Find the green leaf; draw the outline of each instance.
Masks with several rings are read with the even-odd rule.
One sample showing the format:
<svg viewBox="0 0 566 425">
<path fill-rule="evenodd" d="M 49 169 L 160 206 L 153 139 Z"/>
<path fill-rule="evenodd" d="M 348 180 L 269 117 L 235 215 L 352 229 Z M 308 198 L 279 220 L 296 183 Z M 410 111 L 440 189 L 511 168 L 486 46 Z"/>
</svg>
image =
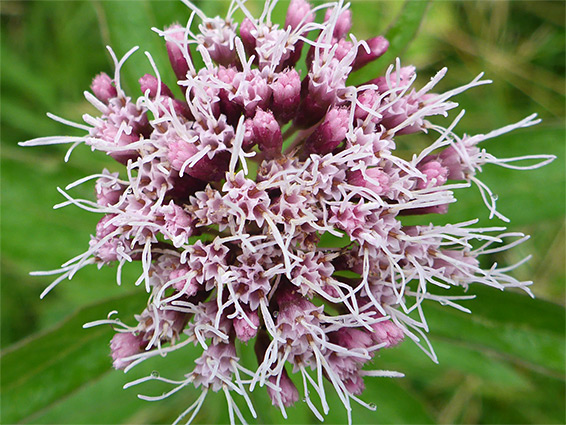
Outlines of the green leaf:
<svg viewBox="0 0 566 425">
<path fill-rule="evenodd" d="M 407 375 L 401 381 L 407 386 L 414 389 L 425 401 L 430 411 L 438 412 L 437 421 L 452 423 L 558 423 L 564 411 L 564 328 L 565 312 L 563 307 L 549 302 L 534 300 L 520 293 L 502 292 L 486 287 L 472 287 L 469 292 L 478 296 L 475 300 L 466 301 L 465 305 L 474 312 L 470 315 L 433 303 L 423 306 L 430 329 L 429 338 L 438 357 L 439 364 L 435 364 L 411 342 L 407 341 L 398 347 L 381 352 L 375 362 L 377 368 L 396 370 Z M 516 409 L 517 405 L 530 406 L 524 409 Z M 477 406 L 490 406 L 483 411 Z"/>
<path fill-rule="evenodd" d="M 125 317 L 138 311 L 143 307 L 146 294 L 138 290 L 136 295 L 128 294 L 112 299 L 100 302 L 80 310 L 50 330 L 25 340 L 2 352 L 0 359 L 2 368 L 1 391 L 2 423 L 17 423 L 37 413 L 72 393 L 86 383 L 96 379 L 111 368 L 108 345 L 113 333 L 109 327 L 99 327 L 91 329 L 83 329 L 82 325 L 87 322 L 103 318 L 113 309 L 119 308 L 121 317 Z"/>
<path fill-rule="evenodd" d="M 40 74 L 34 73 L 29 64 L 8 45 L 3 41 L 0 48 L 2 58 L 8 66 L 4 66 L 1 78 L 3 89 L 13 90 L 18 92 L 18 97 L 12 100 L 19 100 L 23 97 L 33 98 L 36 103 L 45 108 L 52 106 L 57 98 L 53 85 L 49 84 L 49 80 Z M 2 101 L 6 101 L 7 95 Z"/>
<path fill-rule="evenodd" d="M 139 50 L 130 57 L 124 66 L 121 75 L 125 85 L 131 94 L 140 93 L 138 81 L 145 73 L 155 74 L 144 52 L 149 52 L 154 60 L 163 82 L 172 87 L 176 84 L 170 67 L 164 40 L 150 29 L 158 25 L 153 12 L 152 2 L 148 0 L 138 0 L 134 2 L 128 1 L 103 1 L 95 2 L 100 13 L 101 26 L 105 40 L 113 49 L 119 59 L 134 46 L 139 46 Z"/>
<path fill-rule="evenodd" d="M 510 218 L 512 227 L 537 224 L 547 220 L 558 220 L 562 222 L 564 214 L 564 203 L 555 201 L 564 199 L 566 186 L 563 163 L 558 159 L 540 169 L 520 171 L 489 164 L 476 176 L 483 182 L 497 195 L 497 210 Z M 564 139 L 566 135 L 563 125 L 549 124 L 541 124 L 525 129 L 521 129 L 485 142 L 481 146 L 498 158 L 502 158 L 541 154 L 552 154 L 564 159 L 565 151 Z M 487 208 L 482 201 L 479 191 L 475 185 L 470 189 L 456 190 L 455 195 L 458 201 L 450 207 L 449 215 L 463 217 L 480 219 L 480 225 L 498 225 L 502 222 L 496 219 L 490 220 Z M 511 123 L 508 121 L 498 124 L 502 126 Z M 528 165 L 527 160 L 517 165 Z"/>
<path fill-rule="evenodd" d="M 200 395 L 201 389 L 195 389 L 192 385 L 185 388 L 167 399 L 153 403 L 138 398 L 136 394 L 156 395 L 172 389 L 171 385 L 162 384 L 156 381 L 123 390 L 124 384 L 149 374 L 154 371 L 158 371 L 161 376 L 174 379 L 182 379 L 183 375 L 191 370 L 193 361 L 198 355 L 199 347 L 188 346 L 176 352 L 169 353 L 166 358 L 157 357 L 149 359 L 142 364 L 125 374 L 121 371 L 112 370 L 109 366 L 106 372 L 98 379 L 90 381 L 69 396 L 50 406 L 38 415 L 33 417 L 33 424 L 69 424 L 86 423 L 90 424 L 151 423 L 170 423 Z M 225 409 L 218 405 L 210 407 L 223 414 Z M 203 407 L 206 413 L 208 402 Z M 99 408 L 105 406 L 104 410 Z"/>
<path fill-rule="evenodd" d="M 471 288 L 469 292 L 478 295 L 476 299 L 465 304 L 473 311 L 471 315 L 432 303 L 425 307 L 425 314 L 430 327 L 432 336 L 481 351 L 493 353 L 537 372 L 552 376 L 563 376 L 566 358 L 564 338 L 565 309 L 560 305 L 537 299 L 532 299 L 525 295 L 511 292 L 501 292 L 492 288 L 478 287 Z"/>
<path fill-rule="evenodd" d="M 401 381 L 423 381 L 429 383 L 441 376 L 444 371 L 452 374 L 471 375 L 488 384 L 481 390 L 491 396 L 505 399 L 519 391 L 530 391 L 533 387 L 524 376 L 513 367 L 508 361 L 490 353 L 484 352 L 471 347 L 438 338 L 431 337 L 431 342 L 440 362 L 436 365 L 423 351 L 410 341 L 406 341 L 398 347 L 381 351 L 374 367 L 402 372 L 406 375 Z"/>
<path fill-rule="evenodd" d="M 386 66 L 394 62 L 397 57 L 401 56 L 404 51 L 415 37 L 420 27 L 425 15 L 430 2 L 427 0 L 421 1 L 407 0 L 404 5 L 397 19 L 385 33 L 385 38 L 389 41 L 390 45 L 388 51 L 379 59 L 379 63 Z"/>
<path fill-rule="evenodd" d="M 194 359 L 201 353 L 201 347 L 188 346 L 176 352 L 169 353 L 166 358 L 157 357 L 146 361 L 125 375 L 117 371 L 111 371 L 95 381 L 91 381 L 70 396 L 53 405 L 39 416 L 33 418 L 33 423 L 47 424 L 52 423 L 65 424 L 82 423 L 140 423 L 149 424 L 170 423 L 200 395 L 200 390 L 190 385 L 165 400 L 153 403 L 137 399 L 135 394 L 157 395 L 173 387 L 167 385 L 160 387 L 158 382 L 148 383 L 125 390 L 121 388 L 125 383 L 147 375 L 153 371 L 158 371 L 161 376 L 173 379 L 182 379 L 183 374 L 192 370 Z M 366 402 L 377 404 L 377 411 L 371 411 L 352 402 L 354 424 L 391 423 L 435 423 L 423 400 L 413 390 L 405 388 L 403 380 L 384 378 L 366 378 L 367 391 L 362 397 Z M 279 410 L 272 405 L 265 388 L 257 387 L 250 396 L 258 414 L 257 420 L 252 418 L 240 397 L 235 397 L 249 423 L 272 424 L 284 423 L 293 424 L 319 424 L 317 420 L 304 403 L 299 402 L 293 407 L 287 409 L 288 419 L 284 420 Z M 225 423 L 229 421 L 224 394 L 210 392 L 194 423 Z M 327 423 L 345 423 L 346 411 L 331 385 L 327 382 L 326 393 L 330 407 L 330 412 L 325 418 Z M 252 344 L 242 347 L 242 360 L 245 366 L 250 366 L 245 360 L 256 362 Z M 99 405 L 107 406 L 101 412 Z M 317 397 L 313 394 L 315 402 Z"/>
</svg>

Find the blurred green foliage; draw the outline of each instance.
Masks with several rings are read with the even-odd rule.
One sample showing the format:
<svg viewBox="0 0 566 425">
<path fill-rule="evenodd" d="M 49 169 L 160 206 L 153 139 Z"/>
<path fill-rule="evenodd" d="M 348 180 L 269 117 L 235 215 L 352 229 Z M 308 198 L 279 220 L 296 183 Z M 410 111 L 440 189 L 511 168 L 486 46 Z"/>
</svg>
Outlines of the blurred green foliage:
<svg viewBox="0 0 566 425">
<path fill-rule="evenodd" d="M 392 42 L 390 55 L 358 72 L 355 83 L 377 77 L 396 56 L 418 68 L 420 85 L 445 65 L 450 70 L 438 89 L 449 89 L 464 84 L 483 71 L 495 83 L 461 94 L 457 100 L 467 113 L 458 128 L 460 132 L 486 132 L 538 112 L 544 123 L 488 142 L 488 150 L 500 157 L 553 152 L 559 159 L 543 169 L 523 173 L 490 166 L 481 177 L 499 196 L 499 210 L 512 218 L 511 229 L 533 235 L 527 243 L 492 258 L 500 264 L 513 264 L 532 252 L 534 258 L 513 273 L 519 278 L 534 281 L 533 290 L 538 299 L 481 288 L 471 289 L 479 298 L 466 304 L 475 313 L 471 316 L 434 305 L 428 307 L 431 337 L 440 362 L 437 366 L 410 342 L 381 354 L 375 361 L 377 368 L 401 370 L 407 378 L 368 380 L 364 399 L 378 405 L 377 413 L 354 408 L 355 423 L 565 423 L 564 326 L 564 226 L 565 4 L 561 1 L 433 2 L 353 1 L 354 33 L 361 38 L 387 33 Z M 122 384 L 158 369 L 163 376 L 180 377 L 195 353 L 176 352 L 166 361 L 151 361 L 126 376 L 110 369 L 107 345 L 112 333 L 110 329 L 82 330 L 82 322 L 103 317 L 108 310 L 120 309 L 125 318 L 143 307 L 127 278 L 123 287 L 114 286 L 114 269 L 81 271 L 71 282 L 64 282 L 41 303 L 37 295 L 51 282 L 47 277 L 28 277 L 28 271 L 52 269 L 85 249 L 98 217 L 74 208 L 53 211 L 50 207 L 62 200 L 55 188 L 102 169 L 120 170 L 110 159 L 83 147 L 76 150 L 67 164 L 62 163 L 65 146 L 21 149 L 16 142 L 47 135 L 77 133 L 45 117 L 47 111 L 77 122 L 92 108 L 81 95 L 99 71 L 113 72 L 105 46 L 110 43 L 120 56 L 135 44 L 152 53 L 167 83 L 174 77 L 166 72 L 166 54 L 160 38 L 149 29 L 187 21 L 189 10 L 178 1 L 1 1 L 1 95 L 2 251 L 1 266 L 2 422 L 55 423 L 168 423 L 198 396 L 197 390 L 188 389 L 157 405 L 136 399 L 137 388 L 121 391 Z M 481 225 L 502 224 L 489 218 L 478 193 L 468 189 L 457 194 L 459 201 L 444 220 L 461 221 L 478 217 Z M 228 420 L 223 396 L 212 394 L 197 417 L 196 423 L 223 423 Z M 125 66 L 125 80 L 133 94 L 137 78 L 152 69 L 140 51 Z M 290 423 L 317 423 L 305 405 L 289 409 Z M 209 15 L 225 13 L 226 1 L 195 2 Z M 283 422 L 276 409 L 260 409 L 258 423 Z M 328 423 L 344 423 L 345 415 L 333 398 Z M 422 143 L 422 137 L 407 137 L 398 147 L 407 154 Z M 264 393 L 257 391 L 252 395 L 257 406 L 271 404 Z M 88 199 L 93 189 L 86 185 L 73 192 Z M 286 7 L 284 1 L 274 12 L 282 23 Z M 162 389 L 148 386 L 147 391 L 158 395 Z M 250 7 L 257 12 L 261 3 L 250 2 Z M 247 352 L 241 361 L 253 363 Z M 128 277 L 137 270 L 125 270 Z"/>
</svg>

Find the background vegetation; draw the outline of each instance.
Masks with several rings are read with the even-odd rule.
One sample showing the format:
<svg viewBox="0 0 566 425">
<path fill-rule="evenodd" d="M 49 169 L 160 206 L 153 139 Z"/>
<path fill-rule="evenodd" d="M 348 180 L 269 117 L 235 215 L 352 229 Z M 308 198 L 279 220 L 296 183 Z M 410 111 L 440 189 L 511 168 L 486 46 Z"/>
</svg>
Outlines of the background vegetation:
<svg viewBox="0 0 566 425">
<path fill-rule="evenodd" d="M 483 288 L 472 288 L 479 298 L 466 304 L 475 312 L 470 316 L 433 305 L 427 306 L 432 340 L 441 364 L 435 365 L 410 342 L 383 353 L 375 359 L 375 367 L 405 372 L 406 379 L 369 379 L 364 399 L 377 404 L 377 413 L 355 408 L 355 423 L 565 423 L 564 256 L 564 125 L 565 3 L 561 1 L 433 2 L 353 1 L 354 33 L 361 38 L 387 33 L 392 43 L 390 55 L 357 74 L 355 83 L 376 77 L 398 54 L 404 64 L 415 64 L 420 71 L 420 85 L 445 65 L 450 71 L 439 87 L 443 90 L 465 84 L 482 70 L 494 83 L 461 95 L 458 100 L 467 113 L 459 127 L 459 132 L 484 132 L 517 121 L 535 111 L 543 118 L 543 124 L 490 141 L 487 150 L 501 157 L 535 153 L 553 153 L 559 158 L 546 168 L 525 173 L 487 166 L 482 178 L 499 196 L 499 210 L 512 218 L 511 229 L 534 235 L 528 242 L 493 259 L 508 265 L 532 253 L 533 259 L 514 272 L 518 278 L 534 280 L 535 301 L 519 293 L 503 293 Z M 82 96 L 96 72 L 112 72 L 105 45 L 110 43 L 120 56 L 135 44 L 152 53 L 166 76 L 165 49 L 150 28 L 186 21 L 189 10 L 179 2 L 163 1 L 1 1 L 1 125 L 2 171 L 1 392 L 2 423 L 169 423 L 196 398 L 197 392 L 188 388 L 169 400 L 153 404 L 136 399 L 139 388 L 121 390 L 124 383 L 155 370 L 174 379 L 190 369 L 195 353 L 180 352 L 125 374 L 111 370 L 108 343 L 113 332 L 106 328 L 82 330 L 83 322 L 104 317 L 109 310 L 119 309 L 122 317 L 139 312 L 144 302 L 132 285 L 114 286 L 113 270 L 88 269 L 62 284 L 40 303 L 38 295 L 50 281 L 47 277 L 29 277 L 29 271 L 52 269 L 84 250 L 99 217 L 74 208 L 52 211 L 51 206 L 63 200 L 55 188 L 105 168 L 118 169 L 111 159 L 83 147 L 76 150 L 67 164 L 63 163 L 65 147 L 19 148 L 17 142 L 40 136 L 75 133 L 44 116 L 47 111 L 75 121 L 91 109 Z M 490 221 L 477 191 L 461 191 L 448 219 L 455 222 L 479 216 L 482 224 L 502 224 L 495 220 Z M 211 396 L 197 418 L 196 423 L 225 423 L 228 418 L 222 396 Z M 259 390 L 253 394 L 261 415 L 257 423 L 280 423 L 283 419 Z M 134 94 L 134 81 L 150 69 L 143 54 L 138 52 L 126 66 L 126 78 Z M 317 423 L 304 405 L 289 410 L 290 423 Z M 226 1 L 197 1 L 209 15 L 226 13 Z M 328 423 L 343 423 L 346 416 L 335 399 Z M 86 186 L 74 192 L 83 197 L 92 197 L 92 188 Z M 147 385 L 141 392 L 159 394 L 162 389 Z M 404 151 L 420 141 L 414 138 L 399 146 Z M 284 20 L 284 1 L 275 12 Z M 165 79 L 172 82 L 172 72 Z"/>
</svg>

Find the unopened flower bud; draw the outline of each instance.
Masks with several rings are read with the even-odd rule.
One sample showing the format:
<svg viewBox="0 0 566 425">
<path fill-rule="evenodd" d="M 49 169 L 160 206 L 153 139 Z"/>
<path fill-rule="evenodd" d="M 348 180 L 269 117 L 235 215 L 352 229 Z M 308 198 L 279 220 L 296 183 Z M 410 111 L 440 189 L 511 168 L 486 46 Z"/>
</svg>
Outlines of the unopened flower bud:
<svg viewBox="0 0 566 425">
<path fill-rule="evenodd" d="M 240 116 L 243 112 L 242 106 L 232 100 L 230 89 L 221 88 L 218 93 L 220 100 L 220 112 L 226 115 L 227 122 L 236 125 Z M 233 86 L 235 78 L 238 73 L 237 69 L 234 67 L 227 67 L 219 66 L 218 75 L 219 80 L 229 86 Z"/>
<path fill-rule="evenodd" d="M 205 181 L 218 181 L 225 177 L 225 174 L 228 169 L 231 155 L 229 151 L 218 151 L 210 158 L 207 154 L 192 167 L 187 169 L 186 172 L 190 175 L 198 179 Z"/>
<path fill-rule="evenodd" d="M 448 146 L 445 150 L 441 152 L 438 158 L 442 166 L 446 167 L 448 171 L 447 179 L 452 180 L 465 180 L 467 172 L 472 172 L 474 171 L 463 163 L 461 156 L 457 149 L 452 146 Z M 474 147 L 468 148 L 473 151 L 478 151 L 478 149 L 475 145 Z"/>
<path fill-rule="evenodd" d="M 352 70 L 356 70 L 375 60 L 383 55 L 387 50 L 389 46 L 389 42 L 383 36 L 379 36 L 370 39 L 366 41 L 368 46 L 370 50 L 369 54 L 364 47 L 360 46 L 357 53 L 356 57 L 352 65 Z"/>
<path fill-rule="evenodd" d="M 366 348 L 372 346 L 372 339 L 369 333 L 363 330 L 356 329 L 352 328 L 343 328 L 339 330 L 332 333 L 329 337 L 333 343 L 334 343 L 350 350 L 357 348 Z"/>
<path fill-rule="evenodd" d="M 253 119 L 249 118 L 245 120 L 244 125 L 245 131 L 244 129 L 244 134 L 242 144 L 243 149 L 247 149 L 255 145 L 254 137 L 253 132 L 253 126 L 254 128 Z"/>
<path fill-rule="evenodd" d="M 188 275 L 190 271 L 190 268 L 186 266 L 181 266 L 171 272 L 169 276 L 169 280 L 175 280 L 173 287 L 178 291 L 189 297 L 193 296 L 197 293 L 201 286 L 195 278 L 190 279 Z"/>
<path fill-rule="evenodd" d="M 95 191 L 98 204 L 104 206 L 116 205 L 120 199 L 125 190 L 125 186 L 112 180 L 118 177 L 118 173 L 110 173 L 105 169 L 102 173 L 108 175 L 108 178 L 99 178 L 96 183 L 95 187 Z"/>
<path fill-rule="evenodd" d="M 277 121 L 271 112 L 258 109 L 252 121 L 252 129 L 253 141 L 257 143 L 260 149 L 270 158 L 275 157 L 281 153 L 282 143 L 282 136 L 281 129 Z"/>
<path fill-rule="evenodd" d="M 205 155 L 190 167 L 188 160 L 200 151 L 194 144 L 181 140 L 171 142 L 169 145 L 168 159 L 173 169 L 203 181 L 217 181 L 224 177 L 225 172 L 228 168 L 230 157 L 230 153 L 226 151 L 215 152 L 212 157 Z"/>
<path fill-rule="evenodd" d="M 107 214 L 102 217 L 99 221 L 96 226 L 96 238 L 100 240 L 107 236 L 114 231 L 118 228 L 112 224 L 107 224 L 110 220 L 115 218 L 117 216 L 114 214 Z"/>
<path fill-rule="evenodd" d="M 243 342 L 247 342 L 252 338 L 256 336 L 260 323 L 259 317 L 257 311 L 250 311 L 245 313 L 248 318 L 255 326 L 255 328 L 251 326 L 249 322 L 241 316 L 237 317 L 233 322 L 234 328 L 237 338 Z"/>
<path fill-rule="evenodd" d="M 123 164 L 127 164 L 128 160 L 132 159 L 133 160 L 139 156 L 139 153 L 135 150 L 126 148 L 128 145 L 139 140 L 140 136 L 134 132 L 134 129 L 130 129 L 129 134 L 117 127 L 111 122 L 107 121 L 100 127 L 100 138 L 111 144 L 124 148 L 109 152 L 109 156 L 110 156 L 117 161 Z"/>
<path fill-rule="evenodd" d="M 179 25 L 173 25 L 166 29 L 168 36 L 167 35 L 168 40 L 166 43 L 166 47 L 171 65 L 178 80 L 185 80 L 189 68 L 185 54 L 190 58 L 190 51 L 184 40 L 185 39 L 184 34 L 185 29 Z"/>
<path fill-rule="evenodd" d="M 333 45 L 337 46 L 335 51 L 334 58 L 339 61 L 340 61 L 350 53 L 350 52 L 353 48 L 353 43 L 347 40 L 342 38 L 343 39 L 333 40 Z"/>
<path fill-rule="evenodd" d="M 379 344 L 382 343 L 386 343 L 386 348 L 394 346 L 400 343 L 404 338 L 404 333 L 402 329 L 389 320 L 385 320 L 372 324 L 371 326 L 374 331 L 371 336 L 375 343 Z"/>
<path fill-rule="evenodd" d="M 332 108 L 326 115 L 324 122 L 318 126 L 305 142 L 305 150 L 309 153 L 315 153 L 323 155 L 332 152 L 344 139 L 348 130 L 349 112 L 347 109 L 337 108 Z"/>
<path fill-rule="evenodd" d="M 158 89 L 158 85 L 159 81 L 156 77 L 150 74 L 146 74 L 140 78 L 139 81 L 141 91 L 145 94 L 149 89 L 149 98 L 156 98 L 159 91 L 161 96 L 174 97 L 171 91 L 162 81 L 160 85 L 160 91 Z"/>
<path fill-rule="evenodd" d="M 301 102 L 295 116 L 293 123 L 297 128 L 309 128 L 321 120 L 325 115 L 332 104 L 336 99 L 336 90 L 328 84 L 328 80 L 316 81 L 311 80 L 311 76 L 309 74 L 301 83 Z"/>
<path fill-rule="evenodd" d="M 420 179 L 417 185 L 417 189 L 423 189 L 429 187 L 435 187 L 443 185 L 447 180 L 448 173 L 448 169 L 442 165 L 439 161 L 433 160 L 425 163 L 416 167 L 426 176 L 426 180 Z"/>
<path fill-rule="evenodd" d="M 91 89 L 95 96 L 104 103 L 108 103 L 109 99 L 113 98 L 117 96 L 117 92 L 116 88 L 112 84 L 112 79 L 105 73 L 99 73 L 93 80 L 91 85 Z"/>
<path fill-rule="evenodd" d="M 383 171 L 378 168 L 368 168 L 365 172 L 366 178 L 364 178 L 363 173 L 359 170 L 351 171 L 347 173 L 347 182 L 353 185 L 365 187 L 373 191 L 376 195 L 381 196 L 387 193 L 390 188 L 390 180 L 388 175 Z"/>
<path fill-rule="evenodd" d="M 285 21 L 284 29 L 286 29 L 290 26 L 293 30 L 297 28 L 303 20 L 303 25 L 314 21 L 314 15 L 312 11 L 312 8 L 309 2 L 304 0 L 291 0 L 287 13 Z"/>
<path fill-rule="evenodd" d="M 277 384 L 278 377 L 272 375 L 268 381 L 278 387 L 278 390 L 274 389 L 267 385 L 267 391 L 274 406 L 278 406 L 280 401 L 285 407 L 289 407 L 299 400 L 299 394 L 295 385 L 289 377 L 285 369 L 283 369 L 278 383 Z"/>
<path fill-rule="evenodd" d="M 290 70 L 280 73 L 278 78 L 271 85 L 273 96 L 271 109 L 277 120 L 283 123 L 287 122 L 296 114 L 301 98 L 301 81 L 298 72 L 294 69 L 290 69 Z"/>
<path fill-rule="evenodd" d="M 394 72 L 389 75 L 389 77 L 383 76 L 369 81 L 368 83 L 375 84 L 378 88 L 378 92 L 383 93 L 388 91 L 393 88 L 406 86 L 411 79 L 415 75 L 416 69 L 414 66 L 411 65 L 400 68 L 399 72 Z"/>
<path fill-rule="evenodd" d="M 256 31 L 256 26 L 250 19 L 246 17 L 240 25 L 240 37 L 244 46 L 246 53 L 250 56 L 255 54 L 255 50 L 257 42 L 256 38 L 251 31 Z"/>
<path fill-rule="evenodd" d="M 186 172 L 182 168 L 186 161 L 190 159 L 194 155 L 199 151 L 196 146 L 183 140 L 179 140 L 170 142 L 168 146 L 169 151 L 168 154 L 168 159 L 170 163 L 172 168 L 176 170 Z"/>
<path fill-rule="evenodd" d="M 352 13 L 350 9 L 343 11 L 339 14 L 336 22 L 333 33 L 333 37 L 338 38 L 344 38 L 350 30 L 352 26 Z M 325 22 L 329 21 L 332 15 L 336 11 L 332 8 L 328 8 L 325 14 Z"/>
<path fill-rule="evenodd" d="M 142 339 L 140 335 L 135 335 L 132 333 L 126 332 L 128 333 L 117 333 L 112 339 L 110 345 L 114 368 L 119 370 L 124 369 L 132 362 L 124 359 L 141 352 L 142 346 Z"/>
<path fill-rule="evenodd" d="M 365 384 L 362 377 L 357 374 L 353 374 L 347 378 L 344 382 L 344 384 L 347 390 L 351 393 L 355 395 L 359 395 L 362 394 L 365 388 Z"/>
<path fill-rule="evenodd" d="M 167 233 L 167 238 L 171 239 L 176 247 L 181 245 L 187 243 L 188 239 L 193 233 L 193 221 L 190 215 L 186 213 L 184 209 L 172 201 L 169 204 L 161 209 L 164 216 L 165 225 L 164 229 Z"/>
<path fill-rule="evenodd" d="M 375 90 L 367 89 L 358 94 L 357 99 L 357 103 L 355 109 L 354 116 L 356 119 L 360 119 L 365 120 L 371 113 L 370 111 L 376 111 L 380 105 L 381 101 L 379 94 Z M 374 112 L 372 115 L 372 121 L 378 122 L 381 116 Z"/>
</svg>

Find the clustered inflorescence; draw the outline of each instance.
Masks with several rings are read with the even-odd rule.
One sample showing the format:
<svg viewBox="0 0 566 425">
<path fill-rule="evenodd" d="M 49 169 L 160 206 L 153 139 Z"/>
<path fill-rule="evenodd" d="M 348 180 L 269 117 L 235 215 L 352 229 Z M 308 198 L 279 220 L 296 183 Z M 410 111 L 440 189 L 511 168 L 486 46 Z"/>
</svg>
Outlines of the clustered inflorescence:
<svg viewBox="0 0 566 425">
<path fill-rule="evenodd" d="M 44 293 L 88 264 L 117 265 L 117 283 L 125 263 L 140 262 L 142 271 L 135 284 L 144 287 L 150 299 L 132 327 L 110 317 L 92 324 L 111 323 L 117 332 L 110 345 L 115 368 L 126 370 L 153 356 L 163 355 L 190 344 L 201 345 L 202 353 L 179 382 L 151 376 L 135 382 L 157 379 L 176 385 L 166 396 L 189 384 L 203 388 L 202 396 L 178 418 L 195 417 L 208 391 L 225 391 L 231 417 L 245 421 L 231 394 L 242 396 L 255 416 L 248 392 L 263 386 L 282 413 L 301 398 L 321 421 L 328 410 L 325 381 L 335 390 L 350 415 L 352 400 L 373 408 L 359 399 L 367 376 L 403 376 L 395 372 L 365 369 L 377 352 L 395 345 L 408 336 L 436 360 L 426 338 L 427 326 L 421 307 L 425 298 L 464 310 L 448 289 L 478 283 L 500 288 L 529 286 L 504 273 L 511 269 L 481 268 L 477 257 L 505 249 L 525 239 L 520 233 L 501 233 L 505 228 L 473 228 L 474 221 L 443 225 L 403 225 L 403 215 L 444 214 L 455 199 L 452 190 L 476 184 L 492 215 L 505 219 L 495 208 L 495 197 L 476 176 L 484 164 L 493 163 L 514 168 L 536 168 L 553 159 L 545 155 L 498 160 L 479 147 L 479 143 L 511 130 L 536 124 L 535 116 L 487 134 L 461 137 L 452 132 L 462 113 L 446 129 L 427 120 L 430 116 L 443 115 L 458 105 L 451 98 L 469 88 L 490 82 L 480 76 L 465 86 L 438 95 L 431 92 L 447 70 L 443 69 L 422 88 L 415 88 L 415 67 L 391 65 L 385 74 L 358 86 L 347 85 L 349 74 L 382 56 L 389 46 L 383 36 L 360 41 L 350 34 L 351 12 L 340 2 L 313 7 L 305 0 L 292 0 L 283 27 L 270 22 L 275 1 L 267 1 L 261 17 L 255 19 L 240 1 L 235 0 L 225 18 L 209 18 L 190 3 L 192 13 L 187 26 L 174 25 L 158 33 L 163 37 L 182 97 L 163 84 L 150 56 L 156 74 L 140 78 L 141 94 L 132 99 L 120 85 L 120 69 L 134 48 L 119 61 L 110 49 L 116 68 L 114 77 L 98 74 L 85 98 L 101 112 L 98 116 L 84 115 L 85 125 L 52 118 L 87 131 L 84 137 L 49 137 L 32 140 L 23 144 L 84 143 L 111 156 L 125 167 L 124 173 L 103 172 L 80 180 L 67 188 L 95 179 L 96 202 L 75 198 L 60 190 L 69 203 L 102 215 L 86 251 L 55 271 L 61 274 Z M 439 134 L 430 145 L 407 160 L 396 155 L 396 138 L 409 133 Z M 254 346 L 258 369 L 250 370 L 240 364 L 238 354 L 247 343 Z M 536 165 L 520 167 L 510 162 L 523 158 L 540 160 Z M 205 67 L 196 70 L 191 56 L 201 55 Z M 237 11 L 246 15 L 239 25 L 232 18 Z M 321 398 L 315 404 L 308 394 L 314 390 Z M 194 17 L 201 20 L 195 33 Z"/>
</svg>

